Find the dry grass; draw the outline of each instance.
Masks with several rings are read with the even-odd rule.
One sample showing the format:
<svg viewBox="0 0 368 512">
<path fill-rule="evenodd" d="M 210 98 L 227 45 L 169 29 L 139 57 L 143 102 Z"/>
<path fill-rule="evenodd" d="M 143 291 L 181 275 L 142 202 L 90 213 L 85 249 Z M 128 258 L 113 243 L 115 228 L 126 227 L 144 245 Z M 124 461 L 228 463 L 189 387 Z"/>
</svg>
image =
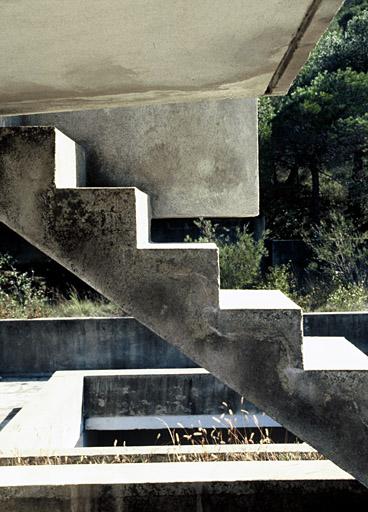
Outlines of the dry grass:
<svg viewBox="0 0 368 512">
<path fill-rule="evenodd" d="M 238 429 L 231 419 L 227 419 L 228 427 L 224 435 L 223 429 L 212 429 L 200 428 L 189 433 L 179 422 L 178 427 L 180 431 L 168 428 L 171 441 L 171 445 L 133 447 L 117 446 L 116 440 L 113 447 L 93 448 L 80 448 L 66 455 L 58 454 L 4 457 L 0 458 L 0 466 L 37 465 L 88 464 L 113 464 L 167 462 L 196 462 L 241 461 L 245 462 L 258 461 L 308 461 L 323 460 L 324 456 L 303 444 L 297 443 L 282 445 L 273 443 L 268 429 L 258 427 L 260 442 L 256 444 L 254 440 L 254 431 L 248 436 L 245 429 Z M 228 409 L 229 415 L 233 416 L 232 409 Z M 158 434 L 156 441 L 160 441 L 161 434 Z M 226 420 L 222 414 L 221 419 Z M 248 412 L 243 410 L 244 415 Z M 216 417 L 212 419 L 219 421 Z M 101 453 L 96 453 L 99 449 Z"/>
<path fill-rule="evenodd" d="M 257 451 L 253 452 L 237 451 L 197 451 L 182 453 L 179 449 L 176 451 L 172 451 L 165 453 L 158 453 L 126 454 L 122 453 L 93 455 L 52 455 L 48 456 L 10 457 L 0 459 L 0 466 L 24 466 L 35 465 L 94 464 L 113 464 L 136 463 L 179 462 L 209 462 L 232 461 L 246 462 L 257 461 L 298 461 L 302 460 L 307 461 L 324 460 L 323 456 L 316 452 L 294 451 L 287 452 L 269 451 Z"/>
</svg>

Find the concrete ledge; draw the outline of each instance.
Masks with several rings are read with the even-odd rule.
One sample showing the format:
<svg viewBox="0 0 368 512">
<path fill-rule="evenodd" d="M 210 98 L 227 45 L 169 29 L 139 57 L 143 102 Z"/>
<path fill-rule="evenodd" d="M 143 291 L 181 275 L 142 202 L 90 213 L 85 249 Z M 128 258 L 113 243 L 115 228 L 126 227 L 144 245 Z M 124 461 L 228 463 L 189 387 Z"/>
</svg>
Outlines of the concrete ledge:
<svg viewBox="0 0 368 512">
<path fill-rule="evenodd" d="M 227 444 L 207 445 L 145 446 L 92 447 L 80 447 L 49 450 L 32 448 L 22 450 L 22 454 L 16 457 L 10 453 L 2 452 L 0 455 L 0 466 L 4 466 L 23 465 L 24 459 L 51 458 L 83 458 L 92 460 L 97 456 L 122 456 L 127 457 L 141 455 L 149 455 L 155 457 L 160 457 L 170 455 L 188 455 L 221 454 L 225 455 L 236 454 L 260 454 L 264 455 L 271 454 L 307 454 L 316 453 L 315 449 L 305 443 L 275 443 L 271 444 Z"/>
<path fill-rule="evenodd" d="M 28 486 L 32 485 L 49 486 L 57 486 L 90 484 L 107 484 L 170 483 L 203 482 L 267 481 L 328 480 L 354 480 L 351 476 L 329 461 L 257 461 L 255 462 L 221 462 L 195 463 L 166 463 L 106 465 L 13 466 L 13 467 L 0 467 L 0 488 L 6 486 Z"/>
<path fill-rule="evenodd" d="M 34 399 L 29 401 L 3 429 L 0 433 L 0 450 L 8 450 L 14 455 L 21 454 L 23 449 L 37 448 L 50 449 L 55 447 L 62 448 L 76 446 L 83 430 L 83 418 L 82 414 L 83 402 L 83 376 L 71 373 L 66 378 L 56 373 L 37 395 Z"/>
<path fill-rule="evenodd" d="M 0 468 L 0 505 L 8 512 L 30 511 L 47 512 L 54 510 L 65 512 L 72 510 L 76 512 L 88 511 L 131 512 L 139 510 L 180 512 L 197 511 L 210 512 L 247 510 L 247 512 L 297 510 L 301 512 L 315 510 L 333 511 L 338 506 L 348 506 L 358 510 L 365 510 L 368 504 L 368 491 L 349 476 L 328 461 L 311 462 L 236 462 L 125 464 L 12 467 Z"/>
</svg>

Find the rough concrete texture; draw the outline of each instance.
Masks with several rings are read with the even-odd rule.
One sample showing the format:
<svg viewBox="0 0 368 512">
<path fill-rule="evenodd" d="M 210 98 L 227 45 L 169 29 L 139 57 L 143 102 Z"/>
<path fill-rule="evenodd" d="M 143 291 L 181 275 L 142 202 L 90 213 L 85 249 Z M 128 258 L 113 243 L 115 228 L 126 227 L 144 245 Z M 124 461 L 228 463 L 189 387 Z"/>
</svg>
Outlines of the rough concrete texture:
<svg viewBox="0 0 368 512">
<path fill-rule="evenodd" d="M 166 0 L 103 0 L 81 0 L 71 3 L 48 0 L 46 9 L 40 9 L 38 0 L 24 0 L 20 2 L 2 1 L 2 18 L 0 68 L 0 113 L 8 114 L 100 108 L 122 104 L 189 101 L 208 98 L 255 97 L 274 90 L 277 94 L 287 89 L 312 48 L 341 4 L 342 0 L 269 0 L 261 3 L 257 0 L 234 0 L 230 3 L 222 0 L 174 0 L 168 9 Z"/>
<path fill-rule="evenodd" d="M 153 105 L 141 107 L 75 112 L 22 117 L 21 124 L 26 125 L 50 125 L 56 127 L 86 149 L 87 167 L 87 186 L 120 187 L 135 186 L 150 195 L 153 218 L 198 217 L 250 217 L 258 215 L 258 158 L 257 99 L 239 99 L 237 100 L 211 101 L 165 105 Z"/>
<path fill-rule="evenodd" d="M 48 512 L 52 510 L 56 512 L 134 512 L 146 510 L 152 512 L 175 511 L 182 512 L 236 512 L 240 511 L 255 512 L 266 510 L 273 512 L 322 510 L 328 512 L 333 512 L 342 507 L 359 511 L 367 510 L 368 494 L 366 489 L 328 461 L 296 461 L 292 462 L 228 462 L 124 464 L 15 467 L 0 468 L 0 504 L 6 512 Z"/>
<path fill-rule="evenodd" d="M 279 292 L 260 292 L 229 290 L 219 290 L 218 250 L 213 244 L 149 244 L 149 206 L 147 196 L 135 188 L 109 189 L 55 189 L 54 182 L 56 131 L 50 128 L 2 128 L 0 139 L 0 220 L 26 238 L 105 295 L 122 306 L 123 310 L 179 348 L 201 366 L 252 402 L 296 435 L 307 442 L 368 486 L 368 403 L 367 395 L 368 375 L 367 371 L 337 370 L 305 371 L 303 367 L 302 346 L 301 310 Z"/>
</svg>

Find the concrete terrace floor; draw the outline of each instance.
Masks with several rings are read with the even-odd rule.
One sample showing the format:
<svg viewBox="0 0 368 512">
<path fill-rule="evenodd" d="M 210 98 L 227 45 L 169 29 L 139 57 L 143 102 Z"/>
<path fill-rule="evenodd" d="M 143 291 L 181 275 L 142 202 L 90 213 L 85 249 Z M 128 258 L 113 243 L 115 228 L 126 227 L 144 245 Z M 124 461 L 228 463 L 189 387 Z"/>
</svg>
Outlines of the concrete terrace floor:
<svg viewBox="0 0 368 512">
<path fill-rule="evenodd" d="M 19 377 L 0 377 L 0 431 L 4 428 L 7 423 L 16 415 L 19 410 L 31 400 L 42 388 L 49 378 L 45 377 L 33 378 L 29 377 L 25 378 Z"/>
</svg>

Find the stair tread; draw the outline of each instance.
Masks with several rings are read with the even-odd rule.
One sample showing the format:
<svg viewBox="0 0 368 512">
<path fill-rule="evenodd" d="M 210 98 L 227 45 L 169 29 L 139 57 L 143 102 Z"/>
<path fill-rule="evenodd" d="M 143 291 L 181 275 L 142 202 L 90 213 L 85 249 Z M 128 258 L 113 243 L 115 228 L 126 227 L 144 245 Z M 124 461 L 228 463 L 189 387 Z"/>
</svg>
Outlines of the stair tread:
<svg viewBox="0 0 368 512">
<path fill-rule="evenodd" d="M 220 290 L 219 298 L 220 308 L 228 310 L 251 309 L 260 309 L 271 310 L 300 309 L 299 306 L 286 296 L 280 290 Z"/>
<path fill-rule="evenodd" d="M 304 337 L 303 342 L 303 358 L 305 370 L 368 370 L 368 357 L 344 337 Z"/>
</svg>

